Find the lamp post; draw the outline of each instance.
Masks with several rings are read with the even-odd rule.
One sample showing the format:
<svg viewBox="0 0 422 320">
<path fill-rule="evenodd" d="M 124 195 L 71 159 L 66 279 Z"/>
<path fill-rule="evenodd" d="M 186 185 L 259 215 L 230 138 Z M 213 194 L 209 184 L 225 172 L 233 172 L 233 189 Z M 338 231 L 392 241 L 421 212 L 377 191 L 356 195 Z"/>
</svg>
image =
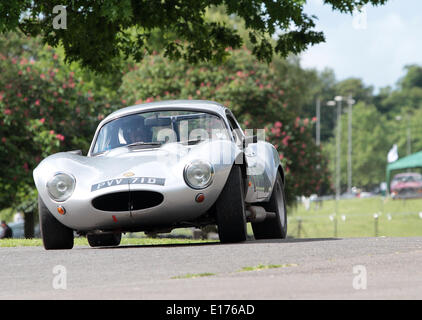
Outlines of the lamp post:
<svg viewBox="0 0 422 320">
<path fill-rule="evenodd" d="M 336 157 L 337 161 L 336 166 L 336 199 L 340 200 L 341 188 L 341 123 L 342 105 L 343 97 L 341 96 L 337 96 L 333 99 L 337 102 L 337 134 L 336 153 Z"/>
<path fill-rule="evenodd" d="M 316 126 L 316 145 L 319 146 L 320 144 L 320 100 L 321 99 L 317 98 L 316 103 L 316 117 L 317 121 Z"/>
<path fill-rule="evenodd" d="M 338 96 L 332 101 L 328 101 L 326 106 L 336 106 L 337 101 L 337 121 L 336 119 L 337 124 L 336 145 L 336 187 L 335 206 L 334 229 L 334 236 L 337 237 L 337 219 L 339 203 L 340 195 L 340 161 L 341 151 L 340 147 L 341 131 L 341 105 L 342 97 Z"/>
<path fill-rule="evenodd" d="M 348 193 L 351 193 L 352 187 L 352 107 L 355 102 L 350 95 L 347 101 L 348 105 L 348 159 L 347 163 L 348 177 Z"/>
</svg>

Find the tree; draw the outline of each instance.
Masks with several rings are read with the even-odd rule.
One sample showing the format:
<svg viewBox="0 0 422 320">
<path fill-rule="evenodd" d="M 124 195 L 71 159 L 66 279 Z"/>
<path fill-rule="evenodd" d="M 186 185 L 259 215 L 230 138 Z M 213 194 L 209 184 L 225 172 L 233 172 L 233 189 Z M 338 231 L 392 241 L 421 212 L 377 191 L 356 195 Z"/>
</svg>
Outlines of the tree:
<svg viewBox="0 0 422 320">
<path fill-rule="evenodd" d="M 377 107 L 380 111 L 387 114 L 389 118 L 393 118 L 397 116 L 404 116 L 405 113 L 410 113 L 421 108 L 422 106 L 422 67 L 415 65 L 405 66 L 406 73 L 397 83 L 399 87 L 395 90 L 385 90 L 380 92 Z"/>
<path fill-rule="evenodd" d="M 87 150 L 97 122 L 107 107 L 111 102 L 104 103 L 105 98 L 100 99 L 101 89 L 95 94 L 91 91 L 93 84 L 82 80 L 85 72 L 63 63 L 60 52 L 50 47 L 41 45 L 40 40 L 33 38 L 23 38 L 17 34 L 9 34 L 0 38 L 0 164 L 0 208 L 8 208 L 23 202 L 29 196 L 36 196 L 31 191 L 33 187 L 32 171 L 39 162 L 48 155 L 61 151 L 78 149 Z"/>
<path fill-rule="evenodd" d="M 352 121 L 353 131 L 352 148 L 353 152 L 352 157 L 353 185 L 356 186 L 371 189 L 379 185 L 385 178 L 385 170 L 387 162 L 387 154 L 394 142 L 392 135 L 394 131 L 389 130 L 386 117 L 379 113 L 374 105 L 368 105 L 364 103 L 357 103 L 353 108 L 353 117 Z M 344 190 L 347 183 L 347 159 L 348 137 L 347 118 L 349 114 L 343 114 L 341 118 L 342 123 L 341 142 L 341 175 L 342 189 Z M 324 153 L 330 160 L 330 166 L 331 172 L 335 173 L 336 149 L 336 139 L 334 136 L 328 145 L 324 145 Z"/>
<path fill-rule="evenodd" d="M 218 21 L 206 19 L 207 10 L 222 5 L 227 15 L 240 17 L 244 22 L 253 53 L 260 60 L 271 61 L 274 52 L 284 57 L 291 53 L 298 54 L 308 47 L 324 41 L 323 32 L 314 31 L 316 16 L 305 13 L 303 0 L 200 0 L 145 0 L 141 1 L 121 0 L 96 1 L 76 0 L 11 0 L 0 2 L 0 32 L 14 31 L 18 29 L 31 36 L 41 35 L 45 43 L 55 47 L 61 44 L 64 48 L 67 62 L 78 61 L 83 65 L 102 72 L 112 69 L 120 60 L 121 56 L 134 58 L 138 62 L 142 60 L 146 53 L 154 50 L 153 41 L 157 31 L 161 34 L 163 53 L 173 59 L 183 58 L 192 63 L 200 61 L 213 61 L 222 62 L 227 56 L 226 47 L 240 48 L 243 41 L 236 29 Z M 383 5 L 388 0 L 325 0 L 325 4 L 330 6 L 333 10 L 345 13 L 350 13 L 364 4 Z M 53 23 L 59 14 L 64 16 L 59 27 Z"/>
<path fill-rule="evenodd" d="M 402 89 L 410 89 L 415 87 L 422 88 L 422 67 L 417 65 L 407 65 L 406 67 L 405 65 L 406 75 L 402 78 L 400 79 L 398 83 Z"/>
<path fill-rule="evenodd" d="M 351 96 L 355 101 L 364 102 L 368 104 L 372 104 L 373 94 L 373 86 L 366 87 L 362 80 L 363 79 L 355 78 L 349 78 L 335 84 L 334 89 L 337 95 L 345 97 Z"/>
</svg>

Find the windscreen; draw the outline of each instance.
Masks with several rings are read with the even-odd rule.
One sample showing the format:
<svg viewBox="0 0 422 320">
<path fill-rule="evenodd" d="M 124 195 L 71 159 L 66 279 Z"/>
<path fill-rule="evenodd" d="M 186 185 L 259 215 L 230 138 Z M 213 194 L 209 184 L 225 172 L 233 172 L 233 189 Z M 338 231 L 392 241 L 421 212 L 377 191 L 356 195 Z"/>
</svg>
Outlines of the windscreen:
<svg viewBox="0 0 422 320">
<path fill-rule="evenodd" d="M 230 134 L 224 122 L 219 116 L 212 114 L 203 112 L 183 111 L 173 111 L 159 111 L 140 113 L 122 117 L 111 121 L 107 123 L 100 129 L 92 154 L 99 154 L 115 148 L 141 143 L 146 144 L 150 143 L 151 146 L 158 147 L 163 144 L 172 142 L 193 143 L 211 139 L 230 139 Z"/>
</svg>

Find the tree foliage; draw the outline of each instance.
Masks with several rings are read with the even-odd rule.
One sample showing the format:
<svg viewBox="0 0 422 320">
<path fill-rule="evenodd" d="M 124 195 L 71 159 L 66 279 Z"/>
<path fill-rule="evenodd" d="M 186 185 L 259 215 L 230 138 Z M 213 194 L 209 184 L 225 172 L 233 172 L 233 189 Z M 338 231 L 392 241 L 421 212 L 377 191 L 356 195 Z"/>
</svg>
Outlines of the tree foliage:
<svg viewBox="0 0 422 320">
<path fill-rule="evenodd" d="M 182 58 L 193 64 L 202 61 L 213 61 L 222 62 L 227 56 L 226 47 L 237 49 L 241 47 L 243 40 L 236 28 L 217 21 L 206 19 L 207 10 L 217 7 L 223 7 L 227 16 L 238 16 L 244 23 L 253 54 L 260 60 L 270 62 L 274 53 L 284 57 L 304 51 L 307 47 L 324 41 L 323 33 L 315 30 L 316 16 L 305 13 L 304 6 L 307 2 L 303 0 L 179 0 L 145 0 L 141 1 L 125 0 L 90 1 L 82 0 L 13 0 L 0 2 L 0 32 L 16 31 L 18 29 L 31 36 L 41 35 L 45 43 L 55 47 L 60 44 L 64 47 L 67 62 L 78 61 L 83 65 L 98 71 L 110 71 L 124 57 L 130 57 L 140 62 L 146 54 L 155 50 L 154 41 L 157 30 L 160 35 L 163 54 L 173 59 Z M 348 13 L 366 4 L 381 5 L 388 0 L 325 0 L 325 4 L 331 6 L 332 10 Z M 67 15 L 67 29 L 54 29 L 53 22 L 58 13 L 52 10 L 57 5 L 65 6 Z"/>
</svg>

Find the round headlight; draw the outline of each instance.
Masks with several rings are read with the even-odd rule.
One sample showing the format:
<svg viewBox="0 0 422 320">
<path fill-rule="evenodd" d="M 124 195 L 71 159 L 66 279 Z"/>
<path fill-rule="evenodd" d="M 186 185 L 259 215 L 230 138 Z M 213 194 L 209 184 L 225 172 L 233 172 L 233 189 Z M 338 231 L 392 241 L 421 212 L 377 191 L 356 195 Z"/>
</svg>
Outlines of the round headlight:
<svg viewBox="0 0 422 320">
<path fill-rule="evenodd" d="M 64 173 L 57 173 L 48 181 L 47 185 L 47 189 L 51 198 L 56 201 L 62 202 L 68 199 L 72 194 L 74 190 L 75 186 L 75 179 L 74 177 Z"/>
<path fill-rule="evenodd" d="M 202 189 L 210 185 L 212 181 L 214 173 L 214 168 L 209 162 L 201 160 L 194 160 L 186 165 L 184 171 L 184 178 L 187 184 L 191 187 L 195 189 Z"/>
</svg>

